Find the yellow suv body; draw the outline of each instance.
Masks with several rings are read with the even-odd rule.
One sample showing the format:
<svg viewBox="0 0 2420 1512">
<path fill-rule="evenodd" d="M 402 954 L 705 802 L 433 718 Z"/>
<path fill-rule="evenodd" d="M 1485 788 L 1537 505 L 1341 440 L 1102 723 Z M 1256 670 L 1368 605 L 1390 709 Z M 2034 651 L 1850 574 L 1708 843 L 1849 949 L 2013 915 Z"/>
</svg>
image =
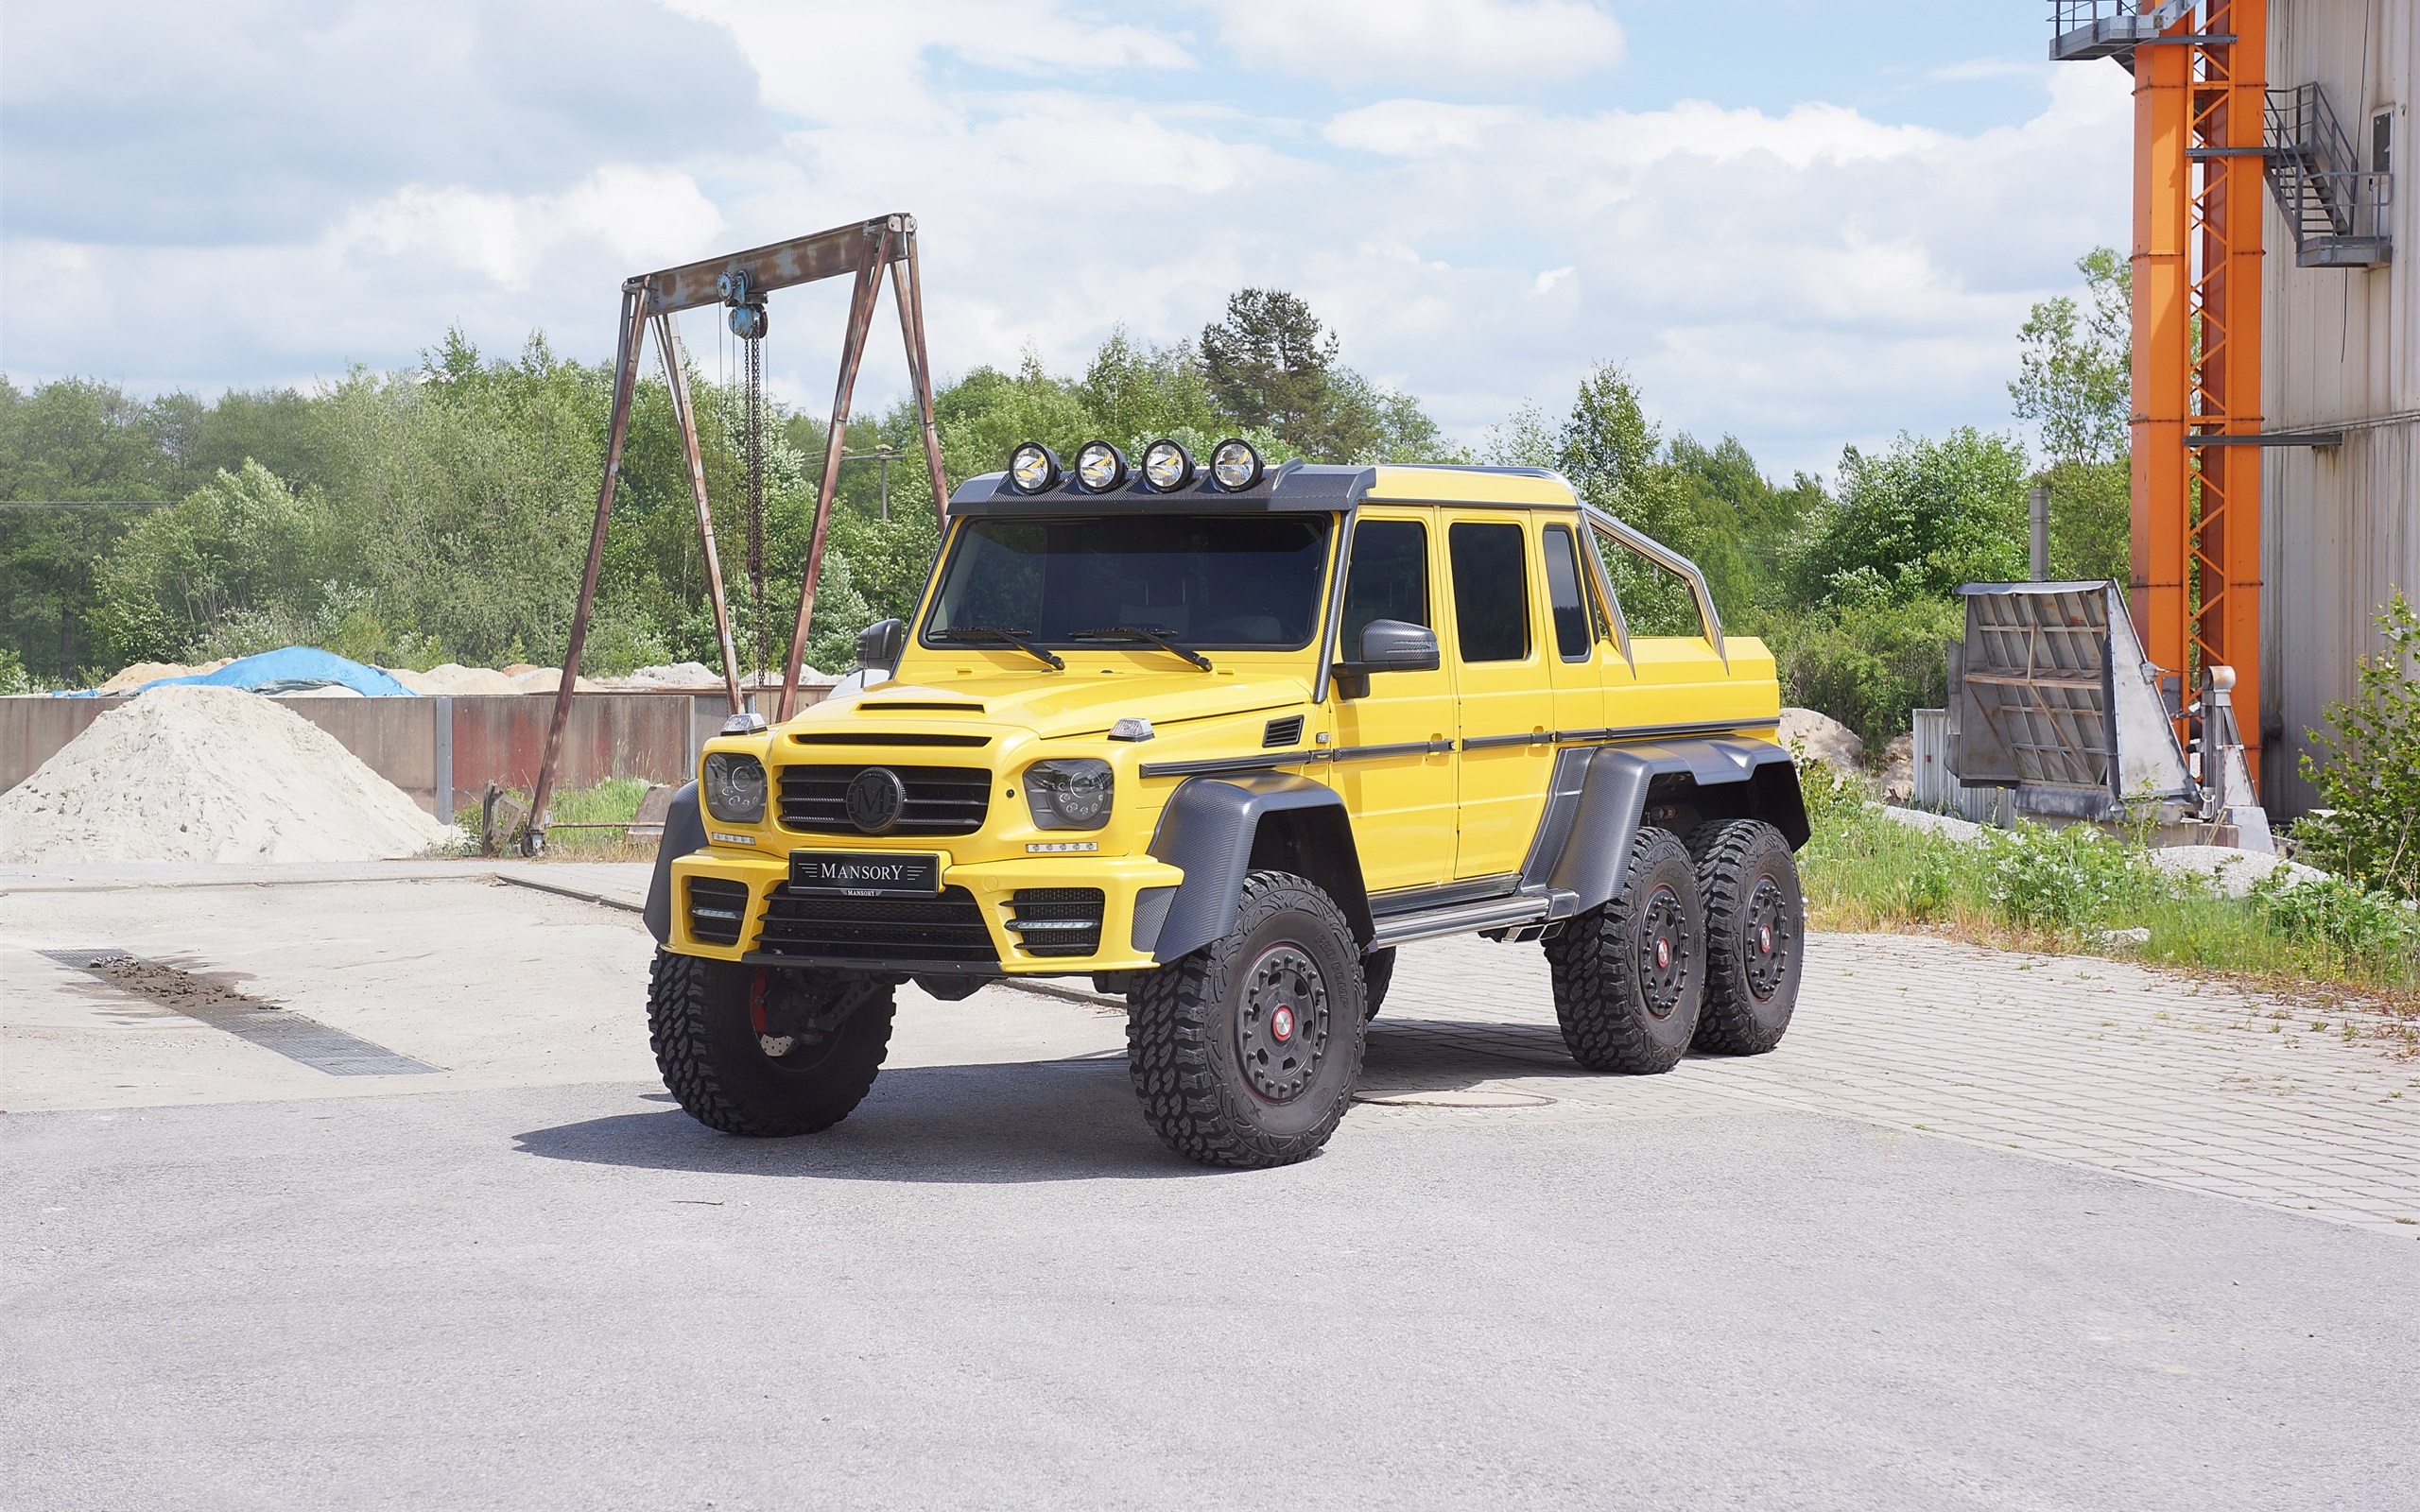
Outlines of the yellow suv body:
<svg viewBox="0 0 2420 1512">
<path fill-rule="evenodd" d="M 957 491 L 935 571 L 913 617 L 868 630 L 860 654 L 883 679 L 772 729 L 727 733 L 705 747 L 697 799 L 675 805 L 648 916 L 666 954 L 754 971 L 754 1027 L 764 1028 L 764 972 L 804 973 L 823 984 L 917 984 L 948 998 L 1003 977 L 1085 975 L 1106 989 L 1137 992 L 1236 931 L 1255 876 L 1296 878 L 1335 906 L 1364 980 L 1321 987 L 1356 1002 L 1351 1061 L 1400 943 L 1461 932 L 1537 940 L 1616 905 L 1642 832 L 1686 836 L 1754 820 L 1794 850 L 1806 834 L 1794 770 L 1775 741 L 1780 703 L 1772 658 L 1758 641 L 1724 638 L 1703 579 L 1688 562 L 1582 503 L 1561 477 L 1532 470 L 1286 464 L 1230 490 L 1206 477 L 1167 493 L 1128 478 L 1098 493 L 1058 476 L 1054 457 L 1046 487 L 1028 493 L 1013 473 L 977 478 Z M 1695 612 L 1694 634 L 1632 635 L 1615 585 L 1664 574 Z M 1787 900 L 1743 928 L 1797 930 L 1794 872 Z M 1241 1029 L 1230 1059 L 1270 1052 Z M 1675 894 L 1670 923 L 1706 933 Z"/>
</svg>

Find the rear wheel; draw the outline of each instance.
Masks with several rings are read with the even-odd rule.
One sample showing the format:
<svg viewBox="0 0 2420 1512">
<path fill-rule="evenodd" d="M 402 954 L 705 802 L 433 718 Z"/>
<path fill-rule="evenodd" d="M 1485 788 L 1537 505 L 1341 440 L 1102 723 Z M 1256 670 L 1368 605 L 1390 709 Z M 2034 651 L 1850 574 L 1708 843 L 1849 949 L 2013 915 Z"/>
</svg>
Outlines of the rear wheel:
<svg viewBox="0 0 2420 1512">
<path fill-rule="evenodd" d="M 1570 920 L 1547 944 L 1559 1023 L 1574 1059 L 1592 1070 L 1652 1074 L 1672 1069 L 1689 1047 L 1698 1023 L 1704 978 L 1703 924 L 1694 869 L 1687 850 L 1668 831 L 1644 827 L 1634 838 L 1621 887 L 1608 902 Z"/>
<path fill-rule="evenodd" d="M 658 950 L 649 984 L 649 1038 L 667 1089 L 693 1118 L 719 1131 L 744 1136 L 783 1137 L 820 1131 L 843 1119 L 870 1091 L 887 1053 L 894 1005 L 890 986 L 688 956 Z"/>
<path fill-rule="evenodd" d="M 1751 1056 L 1774 1049 L 1788 1029 L 1803 972 L 1804 906 L 1800 882 L 1788 842 L 1776 829 L 1760 821 L 1738 819 L 1702 824 L 1689 842 L 1706 919 L 1707 966 L 1704 1004 L 1692 1044 L 1698 1051 Z"/>
<path fill-rule="evenodd" d="M 1224 937 L 1153 971 L 1137 973 L 1129 994 L 1130 1072 L 1146 1118 L 1169 1148 L 1198 1162 L 1229 1167 L 1266 1167 L 1299 1161 L 1325 1144 L 1349 1105 L 1362 1059 L 1365 1017 L 1358 944 L 1340 909 L 1313 884 L 1289 874 L 1261 870 L 1245 881 L 1235 929 Z"/>
</svg>

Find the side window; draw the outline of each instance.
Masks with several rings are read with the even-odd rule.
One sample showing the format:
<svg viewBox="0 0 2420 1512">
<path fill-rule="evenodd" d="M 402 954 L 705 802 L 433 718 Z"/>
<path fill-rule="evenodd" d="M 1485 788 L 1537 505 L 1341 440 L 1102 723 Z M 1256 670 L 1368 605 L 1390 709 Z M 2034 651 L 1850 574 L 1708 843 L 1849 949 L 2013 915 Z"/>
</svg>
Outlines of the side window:
<svg viewBox="0 0 2420 1512">
<path fill-rule="evenodd" d="M 1707 634 L 1688 580 L 1601 535 L 1591 532 L 1632 636 L 1693 638 Z"/>
<path fill-rule="evenodd" d="M 1425 626 L 1430 625 L 1427 544 L 1425 525 L 1417 521 L 1361 520 L 1354 529 L 1338 656 L 1349 662 L 1357 656 L 1362 630 L 1374 620 L 1386 619 Z"/>
<path fill-rule="evenodd" d="M 1530 636 L 1524 533 L 1519 524 L 1456 523 L 1449 527 L 1449 551 L 1460 653 L 1464 663 L 1523 660 L 1529 655 Z"/>
<path fill-rule="evenodd" d="M 1542 532 L 1544 562 L 1558 650 L 1564 661 L 1582 662 L 1592 656 L 1596 628 L 1591 602 L 1583 590 L 1576 543 L 1569 527 L 1549 524 Z"/>
</svg>

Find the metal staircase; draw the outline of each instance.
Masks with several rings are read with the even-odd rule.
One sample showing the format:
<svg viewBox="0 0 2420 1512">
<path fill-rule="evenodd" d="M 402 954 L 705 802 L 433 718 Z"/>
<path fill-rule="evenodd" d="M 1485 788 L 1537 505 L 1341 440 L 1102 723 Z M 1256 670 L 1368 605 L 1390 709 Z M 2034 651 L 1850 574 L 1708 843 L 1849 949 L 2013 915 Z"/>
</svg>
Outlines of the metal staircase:
<svg viewBox="0 0 2420 1512">
<path fill-rule="evenodd" d="M 2367 267 L 2387 264 L 2393 251 L 2385 212 L 2392 202 L 2392 175 L 2361 170 L 2353 146 L 2317 82 L 2291 89 L 2268 91 L 2265 117 L 2266 178 L 2295 242 L 2297 266 Z"/>
<path fill-rule="evenodd" d="M 2053 37 L 2048 54 L 2053 62 L 2114 58 L 2131 73 L 2134 69 L 2134 51 L 2137 45 L 2155 42 L 2194 9 L 2195 0 L 2169 0 L 2146 12 L 2129 0 L 2051 0 Z"/>
</svg>

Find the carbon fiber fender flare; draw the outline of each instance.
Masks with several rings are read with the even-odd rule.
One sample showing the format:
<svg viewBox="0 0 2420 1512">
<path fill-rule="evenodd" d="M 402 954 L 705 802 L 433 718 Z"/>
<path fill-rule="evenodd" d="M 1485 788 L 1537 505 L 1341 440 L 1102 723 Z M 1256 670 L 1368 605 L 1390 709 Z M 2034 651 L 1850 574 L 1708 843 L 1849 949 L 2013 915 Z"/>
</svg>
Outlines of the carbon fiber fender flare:
<svg viewBox="0 0 2420 1512">
<path fill-rule="evenodd" d="M 1365 942 L 1373 925 L 1343 798 L 1333 789 L 1297 775 L 1267 772 L 1229 777 L 1196 776 L 1180 786 L 1164 810 L 1148 850 L 1154 858 L 1184 870 L 1184 883 L 1172 888 L 1145 889 L 1136 902 L 1132 945 L 1162 962 L 1171 961 L 1228 934 L 1233 929 L 1263 818 L 1273 814 L 1295 814 L 1311 822 L 1321 840 L 1320 874 L 1308 879 L 1324 886 Z"/>
<path fill-rule="evenodd" d="M 1660 779 L 1677 778 L 1715 814 L 1761 819 L 1778 829 L 1795 850 L 1810 834 L 1790 752 L 1770 742 L 1710 738 L 1568 749 L 1560 754 L 1539 833 L 1524 865 L 1522 884 L 1572 896 L 1577 912 L 1599 906 L 1617 889 L 1651 792 Z"/>
<path fill-rule="evenodd" d="M 660 946 L 669 940 L 672 906 L 672 861 L 705 848 L 707 839 L 700 814 L 697 783 L 693 782 L 679 788 L 671 799 L 655 859 L 642 916 L 646 927 Z"/>
</svg>

